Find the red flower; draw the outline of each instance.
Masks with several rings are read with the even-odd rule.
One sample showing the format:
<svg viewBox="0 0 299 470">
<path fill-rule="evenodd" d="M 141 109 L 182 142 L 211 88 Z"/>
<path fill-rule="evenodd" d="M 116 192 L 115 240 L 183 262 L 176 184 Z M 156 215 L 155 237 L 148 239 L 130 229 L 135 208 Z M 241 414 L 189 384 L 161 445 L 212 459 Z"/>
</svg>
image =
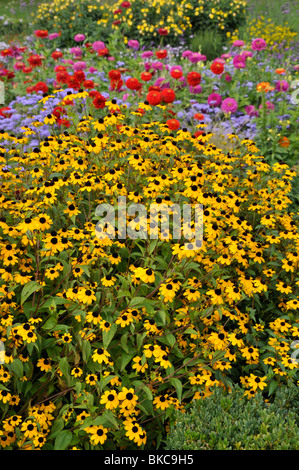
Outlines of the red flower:
<svg viewBox="0 0 299 470">
<path fill-rule="evenodd" d="M 41 66 L 42 64 L 42 60 L 45 58 L 36 54 L 32 54 L 28 59 L 29 64 L 33 67 Z"/>
<path fill-rule="evenodd" d="M 115 80 L 111 80 L 110 84 L 111 90 L 115 90 L 119 91 L 122 87 L 123 83 L 123 80 L 122 79 L 119 79 Z"/>
<path fill-rule="evenodd" d="M 143 115 L 145 114 L 145 110 L 141 108 L 137 108 L 135 112 L 139 113 Z"/>
<path fill-rule="evenodd" d="M 113 14 L 115 15 L 123 13 L 122 12 L 122 10 L 121 9 L 118 9 L 114 10 Z"/>
<path fill-rule="evenodd" d="M 169 88 L 166 88 L 161 91 L 161 98 L 164 103 L 172 103 L 175 99 L 176 98 L 174 90 L 173 90 Z"/>
<path fill-rule="evenodd" d="M 160 92 L 161 90 L 162 89 L 158 86 L 151 85 L 150 87 L 149 85 L 148 92 L 152 91 L 156 91 Z"/>
<path fill-rule="evenodd" d="M 163 59 L 167 57 L 167 50 L 163 49 L 165 50 L 159 50 L 155 52 L 157 53 L 155 53 L 157 58 L 159 59 Z"/>
<path fill-rule="evenodd" d="M 159 28 L 158 30 L 158 34 L 162 35 L 160 36 L 164 36 L 168 35 L 168 30 L 165 28 Z"/>
<path fill-rule="evenodd" d="M 142 86 L 138 79 L 134 78 L 128 78 L 126 82 L 126 86 L 131 90 L 140 90 L 140 89 Z"/>
<path fill-rule="evenodd" d="M 98 50 L 98 56 L 108 56 L 109 54 L 109 52 L 108 48 L 105 47 L 105 48 Z"/>
<path fill-rule="evenodd" d="M 70 121 L 66 119 L 62 118 L 63 119 L 59 119 L 58 118 L 57 123 L 59 126 L 63 125 L 65 127 L 69 128 L 70 126 Z"/>
<path fill-rule="evenodd" d="M 129 8 L 131 5 L 132 4 L 128 1 L 125 1 L 121 3 L 120 7 L 125 8 Z"/>
<path fill-rule="evenodd" d="M 86 76 L 85 78 L 85 73 L 83 71 L 79 70 L 80 71 L 76 71 L 73 76 L 75 81 L 79 81 L 77 82 L 81 83 L 85 80 Z"/>
<path fill-rule="evenodd" d="M 110 70 L 108 74 L 108 75 L 111 81 L 112 80 L 119 80 L 121 77 L 121 72 L 118 70 Z"/>
<path fill-rule="evenodd" d="M 41 81 L 35 84 L 37 85 L 34 86 L 34 90 L 35 92 L 42 91 L 43 93 L 47 93 L 48 91 L 48 85 L 44 82 Z"/>
<path fill-rule="evenodd" d="M 200 73 L 196 72 L 189 72 L 187 75 L 187 80 L 188 84 L 194 87 L 195 86 L 199 85 L 201 81 L 201 77 Z"/>
<path fill-rule="evenodd" d="M 59 58 L 63 57 L 63 53 L 60 51 L 54 51 L 51 55 L 54 60 L 58 60 Z"/>
<path fill-rule="evenodd" d="M 202 121 L 204 120 L 204 115 L 201 113 L 197 113 L 193 116 L 194 118 L 194 119 Z"/>
<path fill-rule="evenodd" d="M 178 79 L 182 77 L 183 75 L 183 74 L 182 70 L 178 68 L 175 68 L 171 70 L 170 74 L 172 78 Z"/>
<path fill-rule="evenodd" d="M 32 72 L 33 68 L 29 66 L 25 66 L 22 68 L 22 72 L 28 74 Z"/>
<path fill-rule="evenodd" d="M 56 81 L 59 83 L 68 83 L 70 76 L 66 70 L 65 71 L 57 72 L 56 75 Z"/>
<path fill-rule="evenodd" d="M 1 51 L 1 56 L 3 57 L 7 56 L 11 56 L 13 54 L 13 50 L 9 48 L 10 49 L 5 49 Z"/>
<path fill-rule="evenodd" d="M 4 117 L 5 118 L 9 118 L 11 115 L 12 114 L 8 112 L 12 109 L 9 107 L 2 107 L 4 108 L 0 108 L 0 116 Z"/>
<path fill-rule="evenodd" d="M 83 87 L 86 88 L 94 88 L 94 82 L 91 80 L 84 80 L 83 83 Z"/>
<path fill-rule="evenodd" d="M 141 75 L 141 79 L 146 82 L 150 81 L 152 77 L 152 74 L 149 72 L 143 72 Z"/>
<path fill-rule="evenodd" d="M 34 32 L 35 36 L 40 38 L 44 38 L 48 37 L 48 31 L 46 30 L 38 30 Z"/>
<path fill-rule="evenodd" d="M 29 93 L 33 93 L 35 90 L 34 86 L 30 86 L 26 88 L 26 92 Z"/>
<path fill-rule="evenodd" d="M 146 99 L 150 105 L 157 105 L 161 103 L 161 93 L 158 91 L 149 91 L 149 92 L 146 97 Z"/>
<path fill-rule="evenodd" d="M 123 21 L 120 20 L 116 20 L 111 24 L 116 25 L 122 24 L 120 23 Z"/>
<path fill-rule="evenodd" d="M 221 74 L 224 70 L 224 64 L 221 62 L 214 61 L 211 66 L 210 69 L 214 74 Z"/>
<path fill-rule="evenodd" d="M 98 95 L 94 98 L 93 103 L 94 107 L 97 109 L 101 109 L 105 107 L 105 104 L 106 100 L 99 92 Z"/>
<path fill-rule="evenodd" d="M 180 128 L 180 122 L 176 119 L 169 119 L 166 123 L 169 129 L 174 130 L 176 130 Z"/>
</svg>

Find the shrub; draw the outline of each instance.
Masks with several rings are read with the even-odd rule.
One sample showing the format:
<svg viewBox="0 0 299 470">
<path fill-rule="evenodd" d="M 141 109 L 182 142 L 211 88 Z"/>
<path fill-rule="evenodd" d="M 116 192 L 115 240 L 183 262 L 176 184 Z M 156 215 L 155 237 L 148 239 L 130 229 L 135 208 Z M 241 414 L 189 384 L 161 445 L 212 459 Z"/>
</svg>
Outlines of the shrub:
<svg viewBox="0 0 299 470">
<path fill-rule="evenodd" d="M 290 390 L 284 388 L 280 391 L 279 396 L 273 403 L 265 402 L 260 392 L 254 398 L 249 400 L 245 398 L 243 392 L 239 387 L 235 387 L 230 393 L 218 388 L 208 397 L 195 403 L 188 413 L 176 412 L 176 424 L 170 431 L 166 441 L 166 450 L 299 450 L 299 437 L 298 416 L 295 410 L 286 409 L 290 399 Z M 294 395 L 298 400 L 298 390 Z"/>
<path fill-rule="evenodd" d="M 166 34 L 167 42 L 179 45 L 183 37 L 188 44 L 189 36 L 207 30 L 215 29 L 225 36 L 228 31 L 233 31 L 245 21 L 245 2 L 240 0 L 221 0 L 221 2 L 214 0 L 187 1 L 165 0 L 160 1 L 152 0 L 145 2 L 141 0 L 133 0 L 129 2 L 120 1 L 102 5 L 100 0 L 74 2 L 70 0 L 65 1 L 55 0 L 52 7 L 48 3 L 40 4 L 34 20 L 35 25 L 44 29 L 49 29 L 55 28 L 61 30 L 61 44 L 68 45 L 75 27 L 77 32 L 79 31 L 96 39 L 105 40 L 110 35 L 111 31 L 120 30 L 126 42 L 131 39 L 136 39 L 136 35 L 147 45 L 154 44 L 158 45 Z"/>
</svg>

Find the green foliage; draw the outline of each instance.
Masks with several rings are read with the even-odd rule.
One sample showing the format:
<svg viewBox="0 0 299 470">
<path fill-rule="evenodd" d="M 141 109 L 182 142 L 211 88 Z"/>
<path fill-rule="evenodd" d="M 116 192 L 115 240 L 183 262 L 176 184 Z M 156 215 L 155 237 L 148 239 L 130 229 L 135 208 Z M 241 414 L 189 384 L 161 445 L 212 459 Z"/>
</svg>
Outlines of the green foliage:
<svg viewBox="0 0 299 470">
<path fill-rule="evenodd" d="M 280 389 L 272 403 L 265 402 L 261 393 L 256 394 L 254 398 L 247 399 L 237 385 L 229 394 L 220 388 L 215 389 L 211 395 L 194 403 L 193 407 L 188 413 L 176 412 L 177 420 L 175 426 L 171 429 L 166 441 L 166 450 L 299 450 L 298 403 L 298 391 L 297 387 L 284 388 Z"/>
</svg>

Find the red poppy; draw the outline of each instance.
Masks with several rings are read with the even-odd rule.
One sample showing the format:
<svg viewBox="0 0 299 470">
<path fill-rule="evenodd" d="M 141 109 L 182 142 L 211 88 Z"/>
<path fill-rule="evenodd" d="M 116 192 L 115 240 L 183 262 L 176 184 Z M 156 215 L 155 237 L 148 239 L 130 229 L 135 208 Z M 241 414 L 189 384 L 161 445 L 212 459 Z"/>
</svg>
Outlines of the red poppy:
<svg viewBox="0 0 299 470">
<path fill-rule="evenodd" d="M 194 87 L 200 84 L 201 80 L 201 76 L 200 73 L 193 71 L 188 73 L 186 79 L 187 77 L 187 80 L 188 84 Z"/>
<path fill-rule="evenodd" d="M 131 5 L 132 4 L 128 1 L 125 1 L 121 3 L 120 7 L 125 8 L 129 8 Z"/>
<path fill-rule="evenodd" d="M 63 119 L 59 119 L 57 122 L 58 125 L 60 126 L 64 125 L 63 126 L 68 128 L 69 126 L 70 128 L 70 121 L 66 119 L 62 118 Z"/>
<path fill-rule="evenodd" d="M 56 75 L 56 81 L 59 83 L 64 83 L 64 84 L 68 83 L 70 76 L 66 70 L 65 71 L 57 72 Z"/>
<path fill-rule="evenodd" d="M 214 61 L 211 66 L 210 69 L 214 74 L 221 74 L 224 70 L 224 64 L 222 62 Z"/>
<path fill-rule="evenodd" d="M 94 88 L 94 82 L 91 80 L 84 80 L 83 83 L 83 87 L 88 89 L 89 88 Z"/>
<path fill-rule="evenodd" d="M 167 50 L 164 49 L 162 50 L 155 51 L 157 52 L 155 53 L 157 58 L 159 59 L 163 59 L 167 57 L 168 53 L 167 55 Z"/>
<path fill-rule="evenodd" d="M 113 11 L 114 16 L 115 15 L 123 13 L 122 12 L 122 10 L 121 9 L 117 9 Z"/>
<path fill-rule="evenodd" d="M 32 72 L 33 68 L 29 66 L 25 66 L 22 68 L 22 72 L 28 74 Z"/>
<path fill-rule="evenodd" d="M 169 129 L 172 130 L 176 130 L 180 128 L 180 122 L 176 119 L 169 119 L 166 123 Z"/>
<path fill-rule="evenodd" d="M 161 93 L 158 91 L 149 91 L 149 92 L 146 97 L 146 99 L 150 105 L 157 105 L 161 103 Z"/>
<path fill-rule="evenodd" d="M 81 83 L 86 79 L 85 74 L 82 70 L 78 70 L 80 71 L 76 71 L 73 76 L 75 80 L 79 82 L 80 83 Z"/>
<path fill-rule="evenodd" d="M 158 86 L 151 85 L 150 87 L 149 85 L 148 92 L 152 91 L 156 91 L 160 92 L 161 90 L 162 89 Z"/>
<path fill-rule="evenodd" d="M 174 90 L 173 90 L 170 88 L 166 88 L 161 91 L 161 98 L 164 103 L 172 103 L 175 99 L 176 98 Z"/>
<path fill-rule="evenodd" d="M 13 53 L 13 51 L 10 47 L 9 49 L 5 49 L 0 52 L 2 53 L 0 53 L 2 57 L 9 56 L 11 56 Z"/>
</svg>

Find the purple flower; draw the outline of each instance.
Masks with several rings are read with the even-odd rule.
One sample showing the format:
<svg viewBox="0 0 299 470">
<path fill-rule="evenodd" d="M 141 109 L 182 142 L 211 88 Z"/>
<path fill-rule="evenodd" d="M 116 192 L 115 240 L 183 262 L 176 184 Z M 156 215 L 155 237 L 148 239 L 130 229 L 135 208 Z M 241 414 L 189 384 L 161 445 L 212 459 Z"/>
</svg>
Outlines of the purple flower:
<svg viewBox="0 0 299 470">
<path fill-rule="evenodd" d="M 222 97 L 217 93 L 213 93 L 211 94 L 210 94 L 207 100 L 209 105 L 212 107 L 219 107 L 222 102 Z"/>
<path fill-rule="evenodd" d="M 187 50 L 182 53 L 182 58 L 187 58 L 192 55 L 193 55 L 193 52 L 189 50 Z"/>
<path fill-rule="evenodd" d="M 197 63 L 201 61 L 205 61 L 206 60 L 206 56 L 199 53 L 191 53 L 193 54 L 188 57 L 188 58 L 191 63 Z"/>
<path fill-rule="evenodd" d="M 72 47 L 70 50 L 71 54 L 76 55 L 74 56 L 78 58 L 83 56 L 81 55 L 83 54 L 81 48 L 79 47 Z"/>
<path fill-rule="evenodd" d="M 238 105 L 235 99 L 229 97 L 225 99 L 224 99 L 221 105 L 221 108 L 224 113 L 233 113 L 237 111 L 238 107 Z"/>
<path fill-rule="evenodd" d="M 189 86 L 189 91 L 192 93 L 197 94 L 202 92 L 202 88 L 201 85 L 195 85 L 197 86 L 192 87 L 194 86 Z"/>
</svg>

